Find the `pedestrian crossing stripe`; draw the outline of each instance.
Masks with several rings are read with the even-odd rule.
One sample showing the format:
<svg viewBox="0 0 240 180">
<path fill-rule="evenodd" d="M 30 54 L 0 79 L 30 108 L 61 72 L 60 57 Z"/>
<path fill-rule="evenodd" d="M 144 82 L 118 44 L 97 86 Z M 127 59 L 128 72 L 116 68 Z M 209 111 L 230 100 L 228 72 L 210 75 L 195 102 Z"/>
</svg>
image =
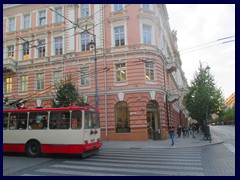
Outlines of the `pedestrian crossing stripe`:
<svg viewBox="0 0 240 180">
<path fill-rule="evenodd" d="M 65 160 L 60 163 L 53 164 L 46 167 L 35 170 L 30 173 L 22 174 L 28 176 L 56 175 L 61 176 L 61 175 L 76 176 L 139 176 L 183 176 L 204 176 L 203 166 L 201 160 L 201 150 L 192 148 L 194 149 L 186 149 L 186 151 L 181 150 L 180 152 L 177 150 L 165 151 L 155 152 L 157 151 L 137 150 L 126 150 L 126 149 L 122 151 L 110 149 L 105 151 L 101 151 L 96 155 L 88 158 L 82 159 Z M 172 152 L 173 156 L 170 156 Z"/>
<path fill-rule="evenodd" d="M 235 147 L 233 145 L 226 143 L 224 143 L 225 147 L 227 147 L 235 156 Z"/>
</svg>

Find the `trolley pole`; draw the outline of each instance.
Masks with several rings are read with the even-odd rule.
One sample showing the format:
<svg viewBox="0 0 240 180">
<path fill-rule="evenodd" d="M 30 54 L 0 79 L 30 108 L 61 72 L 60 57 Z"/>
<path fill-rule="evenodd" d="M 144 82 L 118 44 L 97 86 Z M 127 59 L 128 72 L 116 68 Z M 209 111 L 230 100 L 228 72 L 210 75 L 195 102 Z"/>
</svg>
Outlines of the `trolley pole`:
<svg viewBox="0 0 240 180">
<path fill-rule="evenodd" d="M 99 102 L 98 95 L 98 89 L 97 82 L 98 84 L 97 73 L 97 64 L 96 49 L 96 35 L 91 33 L 93 37 L 93 41 L 92 39 L 90 43 L 89 43 L 92 49 L 94 45 L 94 70 L 95 78 L 94 76 L 95 80 L 95 108 L 98 108 L 98 100 Z"/>
</svg>

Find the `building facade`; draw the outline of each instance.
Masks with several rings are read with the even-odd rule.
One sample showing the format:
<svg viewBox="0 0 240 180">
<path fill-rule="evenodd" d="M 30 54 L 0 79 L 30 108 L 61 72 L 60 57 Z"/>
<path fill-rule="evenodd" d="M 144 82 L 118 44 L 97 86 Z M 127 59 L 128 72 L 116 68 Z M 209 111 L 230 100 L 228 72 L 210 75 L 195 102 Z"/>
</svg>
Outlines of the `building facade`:
<svg viewBox="0 0 240 180">
<path fill-rule="evenodd" d="M 70 74 L 74 83 L 78 87 L 79 93 L 84 95 L 88 104 L 94 107 L 96 99 L 100 110 L 101 130 L 101 136 L 103 140 L 131 140 L 166 139 L 168 135 L 168 127 L 173 124 L 176 128 L 179 124 L 186 127 L 186 111 L 183 105 L 183 98 L 187 83 L 181 67 L 180 55 L 178 51 L 176 31 L 172 31 L 169 24 L 166 5 L 162 4 L 8 4 L 3 6 L 3 94 L 12 102 L 20 98 L 27 99 L 25 107 L 31 108 L 36 107 L 36 99 L 41 98 L 43 107 L 50 107 L 54 92 L 54 85 Z M 95 99 L 95 79 L 99 96 Z M 95 48 L 91 48 L 89 43 L 94 40 Z M 97 60 L 95 65 L 95 54 Z"/>
<path fill-rule="evenodd" d="M 226 99 L 225 104 L 226 102 L 226 106 L 229 108 L 232 108 L 235 104 L 235 92 L 233 93 L 227 98 Z"/>
</svg>

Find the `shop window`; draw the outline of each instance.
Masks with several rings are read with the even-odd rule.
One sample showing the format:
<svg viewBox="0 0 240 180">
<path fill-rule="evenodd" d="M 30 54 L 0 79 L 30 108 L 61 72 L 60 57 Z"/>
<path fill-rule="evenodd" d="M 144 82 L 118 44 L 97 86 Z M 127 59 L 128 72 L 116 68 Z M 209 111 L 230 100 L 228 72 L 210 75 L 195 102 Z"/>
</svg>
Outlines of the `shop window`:
<svg viewBox="0 0 240 180">
<path fill-rule="evenodd" d="M 123 101 L 119 102 L 118 102 L 115 107 L 115 111 L 116 125 L 116 133 L 121 133 L 130 132 L 130 115 L 127 103 Z"/>
</svg>

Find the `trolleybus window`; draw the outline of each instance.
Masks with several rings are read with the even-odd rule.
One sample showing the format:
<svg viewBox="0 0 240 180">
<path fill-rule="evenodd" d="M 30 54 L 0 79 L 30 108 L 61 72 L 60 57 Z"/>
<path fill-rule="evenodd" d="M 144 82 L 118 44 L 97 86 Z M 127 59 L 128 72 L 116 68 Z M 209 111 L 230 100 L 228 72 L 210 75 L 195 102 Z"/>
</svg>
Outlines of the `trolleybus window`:
<svg viewBox="0 0 240 180">
<path fill-rule="evenodd" d="M 7 129 L 8 125 L 8 113 L 4 113 L 4 118 L 3 125 L 3 129 Z"/>
<path fill-rule="evenodd" d="M 47 129 L 48 119 L 48 112 L 31 112 L 29 116 L 29 129 Z"/>
<path fill-rule="evenodd" d="M 73 129 L 81 129 L 82 127 L 82 111 L 72 111 L 71 127 Z"/>
<path fill-rule="evenodd" d="M 50 113 L 50 129 L 69 129 L 70 119 L 70 112 L 68 111 L 54 111 Z"/>
<path fill-rule="evenodd" d="M 99 114 L 94 112 L 85 112 L 85 120 L 84 124 L 85 122 L 84 126 L 85 124 L 84 128 L 86 129 L 95 128 L 99 128 L 100 126 L 99 118 Z"/>
<path fill-rule="evenodd" d="M 27 113 L 11 113 L 10 116 L 10 124 L 9 129 L 13 130 L 14 129 L 26 129 L 27 121 Z"/>
</svg>

